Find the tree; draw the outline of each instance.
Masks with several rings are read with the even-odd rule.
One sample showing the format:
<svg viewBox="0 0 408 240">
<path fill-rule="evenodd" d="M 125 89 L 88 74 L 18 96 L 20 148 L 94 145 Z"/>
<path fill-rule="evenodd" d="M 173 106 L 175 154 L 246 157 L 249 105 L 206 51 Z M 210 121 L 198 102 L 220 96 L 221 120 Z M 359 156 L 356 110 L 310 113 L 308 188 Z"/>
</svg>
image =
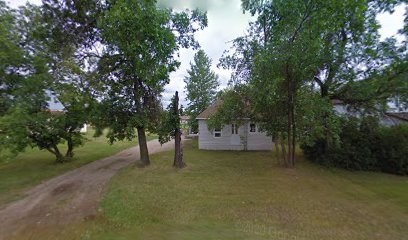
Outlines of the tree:
<svg viewBox="0 0 408 240">
<path fill-rule="evenodd" d="M 2 59 L 2 71 L 4 71 L 2 99 L 3 104 L 0 122 L 1 128 L 0 137 L 2 141 L 2 149 L 8 149 L 15 153 L 23 151 L 29 146 L 47 150 L 56 156 L 57 162 L 62 162 L 74 155 L 73 148 L 83 143 L 83 137 L 79 130 L 87 120 L 87 106 L 91 105 L 81 93 L 82 88 L 71 79 L 77 79 L 82 73 L 78 66 L 69 61 L 56 58 L 52 47 L 49 43 L 51 37 L 47 32 L 48 23 L 42 19 L 42 8 L 28 4 L 17 11 L 8 9 L 6 5 L 2 4 L 2 26 L 7 26 L 7 30 L 3 29 L 0 33 L 7 35 L 4 40 L 12 40 L 12 43 L 6 43 L 1 51 L 7 55 L 12 52 L 14 57 Z M 65 107 L 64 111 L 49 111 L 50 94 L 54 96 Z M 69 146 L 64 158 L 57 145 L 66 142 Z M 11 10 L 3 12 L 3 9 Z"/>
<path fill-rule="evenodd" d="M 319 116 L 308 114 L 324 124 L 327 143 L 332 140 L 335 129 L 330 122 L 334 113 L 330 106 L 330 100 L 334 98 L 348 99 L 352 103 L 363 103 L 372 105 L 388 97 L 396 88 L 388 88 L 384 83 L 400 75 L 395 68 L 389 69 L 382 67 L 389 65 L 389 62 L 402 62 L 397 50 L 393 50 L 393 42 L 379 44 L 378 25 L 375 19 L 376 14 L 385 9 L 390 10 L 397 1 L 289 1 L 272 1 L 242 0 L 243 9 L 257 15 L 257 20 L 251 24 L 248 35 L 234 40 L 235 53 L 223 57 L 221 66 L 234 69 L 232 79 L 236 82 L 240 78 L 258 92 L 251 101 L 252 106 L 258 111 L 258 116 L 269 116 L 261 120 L 269 131 L 275 132 L 285 126 L 288 140 L 288 166 L 294 167 L 295 139 L 305 135 L 298 131 L 297 125 L 303 125 L 303 118 L 296 116 L 308 112 L 323 114 Z M 309 102 L 307 106 L 299 96 L 306 93 L 312 96 L 309 100 L 317 100 L 316 104 Z M 321 93 L 321 97 L 326 103 L 317 99 L 314 93 L 316 86 Z M 280 125 L 271 124 L 270 118 L 279 119 Z M 287 119 L 277 118 L 276 114 L 285 114 Z M 359 93 L 356 95 L 356 85 L 371 87 L 359 87 Z M 380 81 L 378 76 L 389 76 L 384 78 Z M 317 105 L 321 109 L 314 109 Z M 365 85 L 362 80 L 367 80 Z"/>
<path fill-rule="evenodd" d="M 200 49 L 194 56 L 194 63 L 190 63 L 190 69 L 186 71 L 190 74 L 184 78 L 184 82 L 186 83 L 187 101 L 189 101 L 188 106 L 186 110 L 190 116 L 189 124 L 193 132 L 198 132 L 198 123 L 196 117 L 215 101 L 216 96 L 216 92 L 219 85 L 218 76 L 211 69 L 212 60 L 206 55 L 204 51 Z"/>
<path fill-rule="evenodd" d="M 34 30 L 26 22 L 26 18 L 38 14 L 39 9 L 32 6 L 28 6 L 17 11 L 9 8 L 4 2 L 0 2 L 0 38 L 2 39 L 1 50 L 1 90 L 0 138 L 2 143 L 1 150 L 8 149 L 15 153 L 23 151 L 28 146 L 36 146 L 41 149 L 45 148 L 54 153 L 58 159 L 60 155 L 54 147 L 61 141 L 61 137 L 55 130 L 54 126 L 50 126 L 41 131 L 39 126 L 46 122 L 50 116 L 45 110 L 47 106 L 47 102 L 49 98 L 46 93 L 46 87 L 50 82 L 50 78 L 44 57 L 35 42 L 32 36 Z M 35 21 L 32 17 L 29 21 Z"/>
<path fill-rule="evenodd" d="M 102 16 L 100 21 L 97 25 L 101 32 L 101 42 L 103 46 L 103 53 L 98 63 L 98 74 L 101 80 L 99 96 L 102 106 L 100 117 L 95 124 L 101 127 L 110 127 L 108 135 L 111 142 L 127 138 L 132 140 L 135 136 L 135 129 L 137 129 L 142 164 L 146 166 L 150 164 L 145 131 L 149 130 L 154 131 L 160 106 L 160 95 L 163 91 L 164 86 L 169 83 L 169 74 L 181 64 L 174 57 L 180 47 L 199 47 L 194 38 L 194 33 L 207 25 L 206 15 L 198 10 L 175 13 L 167 9 L 161 9 L 156 6 L 156 1 L 147 0 L 139 1 L 118 1 L 112 2 Z"/>
<path fill-rule="evenodd" d="M 182 168 L 186 166 L 183 160 L 183 156 L 181 140 L 181 131 L 180 118 L 183 110 L 179 108 L 179 100 L 178 93 L 177 90 L 165 112 L 163 113 L 162 118 L 158 132 L 159 134 L 159 141 L 162 145 L 167 142 L 171 139 L 175 139 L 175 153 L 173 166 L 177 168 Z"/>
<path fill-rule="evenodd" d="M 0 40 L 2 44 L 0 46 L 0 65 L 1 69 L 0 82 L 1 87 L 0 90 L 0 117 L 6 114 L 9 108 L 11 108 L 17 100 L 15 98 L 16 94 L 24 83 L 25 77 L 20 75 L 19 72 L 30 68 L 29 64 L 31 59 L 27 59 L 24 50 L 20 45 L 22 41 L 22 36 L 17 29 L 17 16 L 18 12 L 14 9 L 10 9 L 4 1 L 0 1 Z"/>
<path fill-rule="evenodd" d="M 319 44 L 319 38 L 314 37 L 319 35 L 319 26 L 312 24 L 312 20 L 319 17 L 316 10 L 318 6 L 317 2 L 311 1 L 242 1 L 244 10 L 249 10 L 252 14 L 258 13 L 258 17 L 257 21 L 251 24 L 248 37 L 240 38 L 235 41 L 235 46 L 239 48 L 236 54 L 231 57 L 226 57 L 223 64 L 236 69 L 238 73 L 244 73 L 244 76 L 250 84 L 255 78 L 257 85 L 252 89 L 265 89 L 265 86 L 271 85 L 275 92 L 270 92 L 265 99 L 274 99 L 273 94 L 278 93 L 282 102 L 282 112 L 286 113 L 286 136 L 288 140 L 288 146 L 287 167 L 294 167 L 296 139 L 295 109 L 297 94 L 300 88 L 305 82 L 307 78 L 315 69 L 315 62 L 314 55 L 317 51 Z M 269 109 L 262 101 L 258 103 L 253 102 L 254 106 L 258 105 L 257 109 L 262 108 L 259 114 L 261 115 Z M 249 56 L 250 61 L 241 60 L 240 56 Z"/>
</svg>

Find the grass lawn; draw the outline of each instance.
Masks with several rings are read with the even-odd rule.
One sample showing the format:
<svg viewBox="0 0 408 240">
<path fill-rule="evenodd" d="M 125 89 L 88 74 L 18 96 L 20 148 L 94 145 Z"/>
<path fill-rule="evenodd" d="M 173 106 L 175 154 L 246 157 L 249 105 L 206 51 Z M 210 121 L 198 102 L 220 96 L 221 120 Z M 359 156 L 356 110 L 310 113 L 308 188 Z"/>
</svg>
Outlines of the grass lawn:
<svg viewBox="0 0 408 240">
<path fill-rule="evenodd" d="M 62 164 L 56 163 L 54 155 L 45 150 L 29 149 L 25 152 L 11 159 L 0 158 L 0 208 L 6 203 L 21 197 L 22 193 L 28 188 L 34 186 L 47 179 L 101 158 L 106 157 L 123 150 L 136 145 L 138 140 L 130 141 L 116 142 L 112 145 L 108 144 L 107 138 L 103 136 L 96 138 L 93 137 L 94 132 L 91 128 L 86 134 L 88 141 L 82 146 L 74 149 L 75 155 L 73 160 Z M 61 151 L 66 152 L 66 147 L 61 145 Z M 155 138 L 155 136 L 148 136 L 148 140 Z"/>
<path fill-rule="evenodd" d="M 190 142 L 185 145 L 184 156 L 188 167 L 180 171 L 172 168 L 173 151 L 153 155 L 151 166 L 143 169 L 132 166 L 123 170 L 110 181 L 101 203 L 101 216 L 80 224 L 84 227 L 80 239 L 144 239 L 280 239 L 284 240 L 317 239 L 393 239 L 408 239 L 408 177 L 401 177 L 379 173 L 353 172 L 326 169 L 301 160 L 295 169 L 286 169 L 279 166 L 270 152 L 249 152 L 203 151 L 197 150 L 195 142 Z"/>
</svg>

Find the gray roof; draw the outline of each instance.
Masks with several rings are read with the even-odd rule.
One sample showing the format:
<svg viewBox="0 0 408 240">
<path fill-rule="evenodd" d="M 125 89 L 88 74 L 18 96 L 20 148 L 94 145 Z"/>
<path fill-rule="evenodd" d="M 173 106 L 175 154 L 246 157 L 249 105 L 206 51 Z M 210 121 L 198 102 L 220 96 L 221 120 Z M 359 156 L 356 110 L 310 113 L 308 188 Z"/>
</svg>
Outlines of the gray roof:
<svg viewBox="0 0 408 240">
<path fill-rule="evenodd" d="M 217 100 L 216 102 L 211 105 L 196 117 L 196 119 L 207 119 L 212 115 L 216 113 L 219 107 L 220 106 L 224 103 L 223 102 L 222 100 Z"/>
</svg>

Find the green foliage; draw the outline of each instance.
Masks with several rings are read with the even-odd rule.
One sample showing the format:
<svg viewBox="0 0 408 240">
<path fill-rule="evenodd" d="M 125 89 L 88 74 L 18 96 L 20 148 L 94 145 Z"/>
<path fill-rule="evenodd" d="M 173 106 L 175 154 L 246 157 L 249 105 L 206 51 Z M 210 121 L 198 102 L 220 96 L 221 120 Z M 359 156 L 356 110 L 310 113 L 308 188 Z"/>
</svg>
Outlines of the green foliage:
<svg viewBox="0 0 408 240">
<path fill-rule="evenodd" d="M 101 79 L 98 91 L 98 98 L 102 100 L 99 117 L 94 120 L 95 125 L 101 128 L 110 127 L 111 131 L 108 135 L 111 141 L 135 138 L 135 128 L 146 129 L 153 131 L 157 128 L 161 110 L 160 97 L 165 85 L 169 83 L 169 74 L 177 69 L 180 64 L 175 58 L 177 51 L 182 47 L 197 47 L 198 43 L 194 40 L 194 33 L 207 25 L 206 14 L 196 10 L 175 13 L 169 9 L 161 9 L 156 6 L 156 1 L 147 0 L 137 1 L 119 1 L 111 2 L 108 10 L 103 13 L 98 24 L 101 34 L 103 47 L 103 54 L 98 64 L 98 75 Z"/>
<path fill-rule="evenodd" d="M 176 131 L 180 131 L 181 127 L 180 121 L 180 117 L 182 113 L 182 110 L 178 111 L 176 110 L 180 107 L 178 105 L 177 107 L 178 101 L 178 94 L 176 94 L 176 95 L 172 97 L 171 101 L 167 108 L 168 109 L 162 112 L 161 118 L 160 125 L 157 130 L 159 142 L 163 144 L 169 141 L 173 138 L 175 137 L 175 135 Z"/>
<path fill-rule="evenodd" d="M 252 111 L 250 106 L 249 97 L 249 88 L 245 85 L 236 85 L 232 88 L 228 88 L 224 90 L 219 94 L 219 98 L 217 101 L 217 112 L 210 116 L 207 122 L 209 130 L 213 130 L 214 128 L 218 128 L 224 125 L 233 123 L 239 126 L 243 124 L 245 120 L 252 117 Z"/>
<path fill-rule="evenodd" d="M 190 63 L 190 68 L 191 69 L 187 70 L 188 75 L 183 79 L 186 84 L 187 100 L 189 101 L 188 106 L 186 109 L 187 115 L 188 113 L 190 117 L 189 124 L 193 132 L 198 132 L 198 122 L 195 118 L 215 101 L 217 88 L 219 87 L 218 76 L 211 69 L 212 61 L 205 53 L 201 48 L 194 56 L 194 63 Z"/>
<path fill-rule="evenodd" d="M 7 114 L 9 110 L 18 105 L 36 109 L 40 109 L 45 106 L 47 98 L 44 89 L 49 82 L 50 78 L 44 57 L 33 37 L 35 30 L 32 25 L 27 24 L 27 22 L 36 21 L 35 17 L 39 15 L 38 8 L 29 6 L 15 10 L 10 9 L 3 1 L 0 1 L 0 39 L 2 44 L 0 46 L 0 65 L 1 69 L 0 86 L 0 116 Z"/>
<path fill-rule="evenodd" d="M 398 98 L 402 104 L 406 102 L 408 65 L 406 44 L 398 44 L 395 39 L 387 39 L 381 43 L 378 31 L 380 26 L 376 20 L 378 14 L 385 11 L 392 11 L 401 1 L 356 1 L 352 0 L 340 1 L 322 1 L 318 0 L 306 1 L 279 1 L 242 0 L 242 9 L 256 15 L 257 20 L 251 23 L 246 36 L 233 40 L 233 52 L 223 56 L 219 65 L 233 70 L 232 84 L 243 83 L 249 85 L 252 107 L 258 120 L 269 135 L 278 136 L 284 131 L 290 147 L 294 148 L 295 136 L 303 142 L 313 142 L 316 136 L 324 141 L 323 152 L 331 145 L 336 144 L 339 139 L 339 124 L 331 108 L 331 99 L 340 99 L 356 108 L 371 112 L 377 112 L 386 108 L 386 102 L 391 98 Z M 289 158 L 293 158 L 293 154 L 289 154 Z"/>
<path fill-rule="evenodd" d="M 380 169 L 385 172 L 403 175 L 408 175 L 408 124 L 402 124 L 389 128 L 384 128 L 380 129 L 380 133 L 381 141 L 380 140 L 381 147 L 376 151 Z"/>
<path fill-rule="evenodd" d="M 73 53 L 60 54 L 60 50 L 52 43 L 55 37 L 49 30 L 53 23 L 46 21 L 43 17 L 44 9 L 29 4 L 16 10 L 9 10 L 5 4 L 1 3 L 1 23 L 0 28 L 7 27 L 0 31 L 6 43 L 4 48 L 0 49 L 1 56 L 5 56 L 0 61 L 4 75 L 2 79 L 1 99 L 0 103 L 1 107 L 0 120 L 1 128 L 0 137 L 3 141 L 2 150 L 8 149 L 15 153 L 22 151 L 28 146 L 46 149 L 55 155 L 58 161 L 63 161 L 63 157 L 58 148 L 58 144 L 67 141 L 69 146 L 67 157 L 73 157 L 73 148 L 82 144 L 83 140 L 79 131 L 87 120 L 91 102 L 90 98 L 85 92 L 84 80 L 86 77 L 80 66 L 74 60 Z M 64 106 L 64 112 L 53 113 L 48 110 L 51 95 Z M 9 43 L 5 40 L 13 41 Z"/>
<path fill-rule="evenodd" d="M 325 149 L 326 145 L 324 138 L 316 138 L 314 142 L 308 145 L 303 143 L 302 148 L 308 159 L 323 165 L 343 168 L 351 170 L 381 171 L 395 174 L 408 175 L 408 150 L 407 146 L 408 136 L 408 126 L 403 124 L 391 127 L 379 127 L 378 120 L 374 117 L 366 117 L 361 120 L 357 118 L 341 118 L 341 130 L 338 143 L 332 145 Z"/>
</svg>

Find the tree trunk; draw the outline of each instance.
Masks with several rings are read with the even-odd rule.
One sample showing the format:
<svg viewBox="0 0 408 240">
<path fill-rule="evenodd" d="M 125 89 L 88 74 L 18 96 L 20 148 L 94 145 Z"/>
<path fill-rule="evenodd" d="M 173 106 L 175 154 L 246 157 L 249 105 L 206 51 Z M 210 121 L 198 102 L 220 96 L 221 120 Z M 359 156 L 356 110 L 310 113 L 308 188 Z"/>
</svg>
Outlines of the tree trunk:
<svg viewBox="0 0 408 240">
<path fill-rule="evenodd" d="M 180 120 L 179 115 L 180 117 L 179 108 L 179 102 L 178 91 L 176 91 L 175 96 L 175 107 L 174 112 L 175 110 L 175 116 L 179 117 L 178 118 L 178 125 L 175 130 L 175 153 L 173 166 L 177 168 L 182 168 L 186 166 L 186 165 L 183 161 L 183 157 L 181 141 L 181 131 L 179 127 L 180 125 Z"/>
<path fill-rule="evenodd" d="M 280 139 L 281 149 L 281 154 L 283 163 L 287 166 L 288 162 L 286 160 L 286 150 L 284 142 L 284 139 L 282 138 Z"/>
<path fill-rule="evenodd" d="M 331 143 L 330 130 L 329 116 L 330 118 L 329 112 L 325 111 L 322 117 L 323 117 L 323 125 L 325 133 L 325 141 L 323 147 L 323 153 L 325 154 L 327 153 Z M 325 99 L 329 99 L 328 96 L 328 86 L 325 85 L 327 84 L 322 84 L 321 86 L 320 84 L 321 92 L 321 97 Z"/>
<path fill-rule="evenodd" d="M 148 152 L 147 141 L 144 127 L 137 127 L 139 144 L 140 152 L 140 160 L 143 166 L 147 166 L 150 165 L 149 154 Z"/>
<path fill-rule="evenodd" d="M 56 145 L 54 145 L 54 146 L 46 148 L 48 151 L 56 156 L 56 162 L 61 163 L 65 162 L 64 161 L 63 155 L 61 153 Z"/>
<path fill-rule="evenodd" d="M 182 168 L 186 166 L 186 165 L 183 161 L 183 156 L 181 140 L 181 131 L 179 130 L 178 129 L 175 133 L 175 151 L 174 162 L 173 166 L 177 168 Z"/>
<path fill-rule="evenodd" d="M 295 158 L 294 160 L 295 152 L 295 135 L 294 137 L 295 131 L 295 126 L 294 121 L 295 123 L 294 114 L 294 94 L 295 96 L 294 89 L 294 84 L 292 80 L 293 79 L 288 79 L 288 126 L 287 130 L 288 138 L 288 155 L 287 159 L 288 165 L 289 168 L 293 168 L 295 164 Z"/>
<path fill-rule="evenodd" d="M 275 156 L 279 164 L 280 164 L 279 149 L 278 137 L 274 136 L 276 137 L 272 137 L 272 139 L 274 146 Z"/>
<path fill-rule="evenodd" d="M 66 153 L 65 156 L 65 157 L 72 158 L 74 155 L 73 148 L 74 150 L 74 145 L 71 137 L 70 137 L 68 138 L 67 139 L 67 144 L 68 148 Z"/>
</svg>

